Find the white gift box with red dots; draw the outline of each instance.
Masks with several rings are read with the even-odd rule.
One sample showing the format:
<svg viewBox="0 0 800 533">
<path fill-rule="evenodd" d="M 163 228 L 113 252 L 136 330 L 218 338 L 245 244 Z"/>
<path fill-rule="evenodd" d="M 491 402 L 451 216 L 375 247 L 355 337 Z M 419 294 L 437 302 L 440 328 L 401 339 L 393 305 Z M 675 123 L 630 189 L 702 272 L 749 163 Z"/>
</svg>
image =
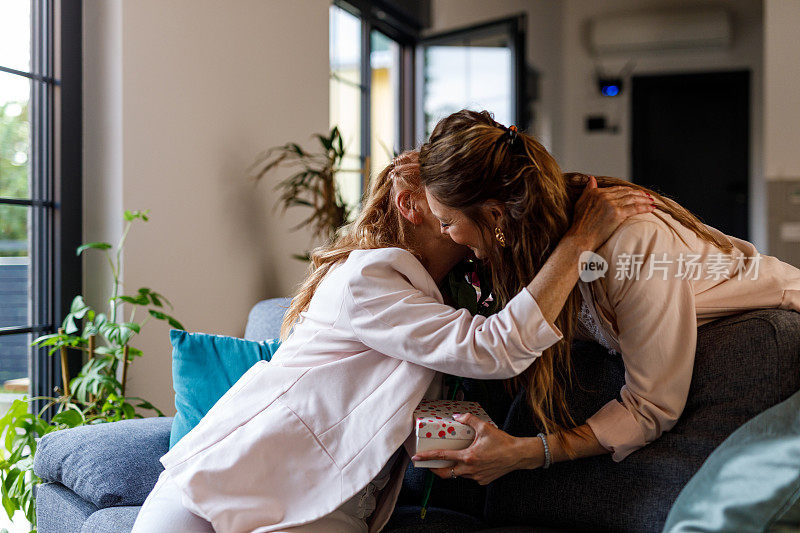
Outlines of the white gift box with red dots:
<svg viewBox="0 0 800 533">
<path fill-rule="evenodd" d="M 432 450 L 459 450 L 467 448 L 473 441 L 475 437 L 475 432 L 469 425 L 455 420 L 453 414 L 470 414 L 497 427 L 487 414 L 477 402 L 448 400 L 433 400 L 423 399 L 414 412 L 414 430 L 416 437 L 416 453 Z M 450 467 L 454 465 L 453 461 L 438 460 L 414 461 L 414 467 L 439 468 Z"/>
</svg>

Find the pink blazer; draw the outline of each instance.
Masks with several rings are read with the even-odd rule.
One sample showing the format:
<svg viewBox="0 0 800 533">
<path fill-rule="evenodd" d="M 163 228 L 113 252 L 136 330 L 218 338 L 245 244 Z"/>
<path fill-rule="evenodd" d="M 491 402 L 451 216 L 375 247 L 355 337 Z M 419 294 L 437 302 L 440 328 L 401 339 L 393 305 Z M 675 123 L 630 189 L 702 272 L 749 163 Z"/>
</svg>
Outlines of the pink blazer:
<svg viewBox="0 0 800 533">
<path fill-rule="evenodd" d="M 632 216 L 624 222 L 596 252 L 608 262 L 609 270 L 604 277 L 589 283 L 579 282 L 580 290 L 599 329 L 600 340 L 621 354 L 626 370 L 626 382 L 620 393 L 621 401 L 612 400 L 587 420 L 601 444 L 613 453 L 614 460 L 619 461 L 673 427 L 685 406 L 693 370 L 698 326 L 720 317 L 760 308 L 778 308 L 800 311 L 800 270 L 773 257 L 759 254 L 751 243 L 723 234 L 714 228 L 706 226 L 713 234 L 731 241 L 735 250 L 725 255 L 664 212 L 658 212 L 669 224 L 650 213 Z M 639 264 L 639 280 L 632 275 Z M 692 263 L 705 265 L 698 269 Z"/>
<path fill-rule="evenodd" d="M 301 320 L 270 362 L 259 362 L 245 373 L 198 424 L 160 460 L 182 492 L 184 506 L 209 521 L 219 533 L 266 532 L 310 522 L 332 512 L 368 484 L 412 433 L 412 412 L 425 393 L 438 394 L 437 371 L 477 378 L 509 378 L 525 370 L 544 350 L 563 338 L 560 331 L 546 321 L 531 294 L 524 289 L 499 314 L 486 318 L 444 305 L 436 284 L 419 261 L 404 249 L 355 250 L 347 261 L 333 269 L 321 283 Z M 402 453 L 370 519 L 370 532 L 380 531 L 393 510 L 409 455 Z"/>
</svg>

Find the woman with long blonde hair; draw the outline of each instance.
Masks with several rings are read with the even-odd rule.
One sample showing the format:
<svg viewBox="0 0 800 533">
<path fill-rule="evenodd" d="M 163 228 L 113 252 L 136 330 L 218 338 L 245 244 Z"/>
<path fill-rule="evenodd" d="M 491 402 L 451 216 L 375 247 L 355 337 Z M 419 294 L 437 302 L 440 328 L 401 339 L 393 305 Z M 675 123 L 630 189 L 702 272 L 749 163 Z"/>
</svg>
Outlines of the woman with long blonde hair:
<svg viewBox="0 0 800 533">
<path fill-rule="evenodd" d="M 293 300 L 283 325 L 283 343 L 270 362 L 261 361 L 249 369 L 186 436 L 160 459 L 165 469 L 137 517 L 133 533 L 286 531 L 301 532 L 379 531 L 390 517 L 409 458 L 402 446 L 412 433 L 412 412 L 424 396 L 438 397 L 441 387 L 440 371 L 478 378 L 508 378 L 520 373 L 563 336 L 552 324 L 576 281 L 578 257 L 584 246 L 597 247 L 627 216 L 651 210 L 646 196 L 618 190 L 610 194 L 589 187 L 582 196 L 580 215 L 536 278 L 529 280 L 499 313 L 488 318 L 446 305 L 437 286 L 468 250 L 442 235 L 421 191 L 416 151 L 398 156 L 372 183 L 359 216 L 334 243 L 312 253 L 312 271 Z"/>
<path fill-rule="evenodd" d="M 540 434 L 533 438 L 516 438 L 473 419 L 479 436 L 471 448 L 458 452 L 434 451 L 420 454 L 419 460 L 437 458 L 458 462 L 454 473 L 486 484 L 513 470 L 546 467 L 555 462 L 610 453 L 615 461 L 620 461 L 673 427 L 685 406 L 692 375 L 698 326 L 727 315 L 758 308 L 778 308 L 800 311 L 800 270 L 773 257 L 761 255 L 750 243 L 727 235 L 705 224 L 675 201 L 634 183 L 617 178 L 562 172 L 554 158 L 531 136 L 495 122 L 490 113 L 462 110 L 441 120 L 420 152 L 420 168 L 428 202 L 443 231 L 457 243 L 469 246 L 491 269 L 495 294 L 504 303 L 524 281 L 539 272 L 575 217 L 575 207 L 585 185 L 596 180 L 600 189 L 624 187 L 651 196 L 657 209 L 633 216 L 622 223 L 594 255 L 584 255 L 586 267 L 555 321 L 565 338 L 546 350 L 536 363 L 506 382 L 511 392 L 523 389 Z M 623 358 L 626 380 L 618 399 L 609 402 L 582 425 L 575 426 L 564 395 L 570 383 L 570 346 L 577 334 L 591 338 Z M 450 469 L 436 474 L 449 477 Z"/>
</svg>

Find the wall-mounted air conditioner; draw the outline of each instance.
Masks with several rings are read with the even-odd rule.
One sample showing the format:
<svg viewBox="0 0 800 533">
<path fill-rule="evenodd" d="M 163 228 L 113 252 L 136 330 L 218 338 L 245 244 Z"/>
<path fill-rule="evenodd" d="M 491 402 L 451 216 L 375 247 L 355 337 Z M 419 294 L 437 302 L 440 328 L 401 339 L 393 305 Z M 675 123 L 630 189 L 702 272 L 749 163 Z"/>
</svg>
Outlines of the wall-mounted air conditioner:
<svg viewBox="0 0 800 533">
<path fill-rule="evenodd" d="M 651 11 L 627 14 L 600 16 L 590 21 L 590 37 L 589 42 L 593 52 L 600 54 L 606 53 L 723 47 L 729 46 L 732 38 L 731 22 L 728 12 L 723 8 L 705 8 L 663 11 Z"/>
</svg>

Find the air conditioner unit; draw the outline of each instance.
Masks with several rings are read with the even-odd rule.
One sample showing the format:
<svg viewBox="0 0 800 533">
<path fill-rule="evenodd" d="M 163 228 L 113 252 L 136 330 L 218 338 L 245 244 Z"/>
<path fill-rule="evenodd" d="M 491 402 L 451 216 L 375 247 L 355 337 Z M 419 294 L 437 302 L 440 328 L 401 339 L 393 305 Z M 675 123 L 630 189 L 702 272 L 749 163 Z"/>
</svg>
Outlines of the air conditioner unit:
<svg viewBox="0 0 800 533">
<path fill-rule="evenodd" d="M 593 51 L 598 54 L 623 52 L 729 47 L 732 37 L 731 21 L 728 13 L 723 7 L 686 10 L 654 11 L 596 17 L 590 24 L 590 45 Z"/>
</svg>

